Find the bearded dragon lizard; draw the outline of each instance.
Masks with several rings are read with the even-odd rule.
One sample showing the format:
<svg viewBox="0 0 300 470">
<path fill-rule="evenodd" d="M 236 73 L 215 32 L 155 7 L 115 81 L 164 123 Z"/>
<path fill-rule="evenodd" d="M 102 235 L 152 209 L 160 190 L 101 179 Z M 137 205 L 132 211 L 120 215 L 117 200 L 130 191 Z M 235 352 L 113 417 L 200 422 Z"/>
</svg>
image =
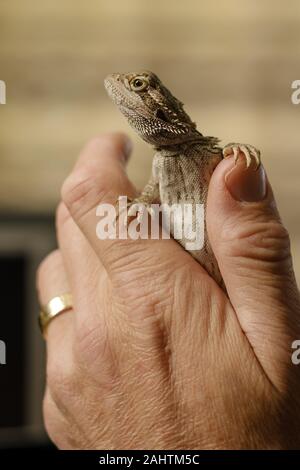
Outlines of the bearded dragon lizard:
<svg viewBox="0 0 300 470">
<path fill-rule="evenodd" d="M 173 96 L 153 72 L 144 71 L 139 73 L 112 74 L 105 79 L 105 88 L 113 101 L 142 139 L 153 146 L 156 152 L 154 156 L 152 167 L 152 174 L 142 193 L 129 204 L 128 216 L 136 213 L 135 207 L 141 203 L 151 212 L 151 204 L 160 203 L 169 205 L 178 204 L 190 204 L 195 209 L 197 204 L 203 204 L 205 212 L 209 181 L 215 168 L 222 158 L 233 155 L 236 163 L 239 158 L 244 158 L 247 168 L 253 164 L 257 169 L 260 164 L 260 152 L 251 145 L 234 143 L 228 144 L 223 148 L 219 146 L 219 139 L 203 135 L 196 129 L 196 125 L 184 110 L 181 102 Z M 198 250 L 188 250 L 190 240 L 184 236 L 177 241 L 199 262 L 216 281 L 219 285 L 224 286 L 217 262 L 210 245 L 207 234 L 206 226 L 204 224 L 204 242 L 202 248 Z M 174 234 L 175 226 L 173 220 L 170 227 L 172 236 Z M 195 227 L 195 210 L 193 211 L 193 227 Z"/>
</svg>

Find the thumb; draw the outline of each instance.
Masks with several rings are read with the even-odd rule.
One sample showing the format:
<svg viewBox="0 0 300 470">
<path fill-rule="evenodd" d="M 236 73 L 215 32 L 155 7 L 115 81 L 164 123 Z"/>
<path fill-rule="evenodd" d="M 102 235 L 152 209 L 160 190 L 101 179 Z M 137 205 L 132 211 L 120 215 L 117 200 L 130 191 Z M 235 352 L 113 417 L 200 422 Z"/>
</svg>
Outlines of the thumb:
<svg viewBox="0 0 300 470">
<path fill-rule="evenodd" d="M 209 189 L 207 211 L 207 220 L 208 234 L 224 280 L 230 300 L 236 312 L 240 324 L 264 369 L 274 380 L 279 379 L 278 360 L 282 364 L 291 364 L 291 342 L 299 336 L 300 301 L 291 260 L 289 236 L 280 219 L 274 199 L 272 190 L 262 166 L 256 171 L 251 166 L 247 169 L 241 157 L 235 166 L 233 158 L 227 158 L 220 163 L 212 176 Z"/>
</svg>

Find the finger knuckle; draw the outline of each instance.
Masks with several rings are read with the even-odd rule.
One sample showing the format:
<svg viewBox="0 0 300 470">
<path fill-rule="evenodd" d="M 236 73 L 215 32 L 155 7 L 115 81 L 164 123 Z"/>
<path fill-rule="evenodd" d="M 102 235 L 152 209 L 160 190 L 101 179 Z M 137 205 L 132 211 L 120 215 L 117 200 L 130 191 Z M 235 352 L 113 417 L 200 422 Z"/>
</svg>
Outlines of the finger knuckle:
<svg viewBox="0 0 300 470">
<path fill-rule="evenodd" d="M 57 269 L 57 267 L 61 265 L 61 253 L 59 249 L 58 249 L 49 253 L 42 261 L 38 267 L 36 276 L 37 278 L 37 285 L 40 286 L 43 282 L 43 280 L 47 279 L 50 272 L 52 272 Z"/>
<path fill-rule="evenodd" d="M 58 363 L 49 362 L 47 366 L 47 386 L 55 403 L 60 407 L 64 403 L 68 403 L 73 396 L 77 393 L 78 389 L 78 383 L 79 383 L 76 371 L 73 367 L 66 368 L 63 363 L 63 360 Z"/>
<path fill-rule="evenodd" d="M 110 332 L 102 324 L 91 326 L 81 326 L 76 328 L 76 339 L 73 350 L 76 363 L 81 371 L 82 369 L 86 375 L 92 382 L 96 381 L 101 390 L 107 392 L 113 390 L 119 382 L 120 377 L 119 362 L 119 352 L 120 340 L 119 335 L 114 332 Z M 101 368 L 101 377 L 95 372 Z"/>
<path fill-rule="evenodd" d="M 59 438 L 61 434 L 61 429 L 59 429 L 58 424 L 59 417 L 57 416 L 58 412 L 51 398 L 50 399 L 50 394 L 46 394 L 43 401 L 43 413 L 45 428 L 50 439 L 54 443 L 59 447 L 60 443 L 60 439 Z"/>
<path fill-rule="evenodd" d="M 110 199 L 111 189 L 108 179 L 103 175 L 94 173 L 96 172 L 87 170 L 79 170 L 72 173 L 65 181 L 62 187 L 61 193 L 62 199 L 65 204 L 70 211 L 73 217 L 81 217 L 97 206 L 101 202 Z"/>
<path fill-rule="evenodd" d="M 80 204 L 86 199 L 90 192 L 94 184 L 94 175 L 86 171 L 73 171 L 67 178 L 64 182 L 62 188 L 61 193 L 62 199 L 68 208 L 71 208 L 78 203 Z"/>
<path fill-rule="evenodd" d="M 43 415 L 45 428 L 48 435 L 51 441 L 60 449 L 71 449 L 76 448 L 76 445 L 74 446 L 73 432 L 74 428 L 67 418 L 70 416 L 66 414 L 60 409 L 56 405 L 51 395 L 48 391 L 45 395 L 43 402 Z"/>
<path fill-rule="evenodd" d="M 290 241 L 288 232 L 279 220 L 268 220 L 270 221 L 258 222 L 244 225 L 238 224 L 223 233 L 223 241 L 226 251 L 231 257 L 242 258 L 250 258 L 272 263 L 282 262 L 290 258 Z"/>
<path fill-rule="evenodd" d="M 60 202 L 57 207 L 56 212 L 56 218 L 55 216 L 56 222 L 56 226 L 63 226 L 71 217 L 69 212 L 64 202 Z"/>
</svg>

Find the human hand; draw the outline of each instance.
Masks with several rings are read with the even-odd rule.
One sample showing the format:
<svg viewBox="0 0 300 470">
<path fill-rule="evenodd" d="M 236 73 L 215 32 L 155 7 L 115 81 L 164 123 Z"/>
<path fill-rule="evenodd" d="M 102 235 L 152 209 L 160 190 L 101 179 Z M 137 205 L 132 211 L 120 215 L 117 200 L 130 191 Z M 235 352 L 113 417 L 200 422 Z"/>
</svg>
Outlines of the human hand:
<svg viewBox="0 0 300 470">
<path fill-rule="evenodd" d="M 210 184 L 207 214 L 209 236 L 227 288 L 229 299 L 198 263 L 173 240 L 99 240 L 96 235 L 96 208 L 99 203 L 114 203 L 119 195 L 135 196 L 135 191 L 125 173 L 125 162 L 129 153 L 127 139 L 120 134 L 101 136 L 87 145 L 62 189 L 62 201 L 57 212 L 57 230 L 59 249 L 44 260 L 38 272 L 38 287 L 41 304 L 45 304 L 53 297 L 68 291 L 73 293 L 74 309 L 58 316 L 50 324 L 47 331 L 47 382 L 44 403 L 45 424 L 50 437 L 60 449 L 161 449 L 280 448 L 297 447 L 300 443 L 300 388 L 299 369 L 291 363 L 291 343 L 300 336 L 299 320 L 300 302 L 291 262 L 288 236 L 279 219 L 269 184 L 263 181 L 263 169 L 255 173 L 239 163 L 233 170 L 233 159 L 221 161 L 214 173 Z"/>
</svg>

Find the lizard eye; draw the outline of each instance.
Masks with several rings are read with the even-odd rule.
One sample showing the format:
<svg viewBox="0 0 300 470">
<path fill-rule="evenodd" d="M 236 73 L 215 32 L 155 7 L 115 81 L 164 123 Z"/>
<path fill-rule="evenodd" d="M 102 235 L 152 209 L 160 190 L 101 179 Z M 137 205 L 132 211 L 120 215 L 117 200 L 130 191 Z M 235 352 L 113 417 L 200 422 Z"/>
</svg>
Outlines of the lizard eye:
<svg viewBox="0 0 300 470">
<path fill-rule="evenodd" d="M 146 78 L 142 77 L 135 77 L 130 83 L 131 89 L 134 91 L 144 91 L 148 88 L 149 84 L 148 80 Z"/>
</svg>

